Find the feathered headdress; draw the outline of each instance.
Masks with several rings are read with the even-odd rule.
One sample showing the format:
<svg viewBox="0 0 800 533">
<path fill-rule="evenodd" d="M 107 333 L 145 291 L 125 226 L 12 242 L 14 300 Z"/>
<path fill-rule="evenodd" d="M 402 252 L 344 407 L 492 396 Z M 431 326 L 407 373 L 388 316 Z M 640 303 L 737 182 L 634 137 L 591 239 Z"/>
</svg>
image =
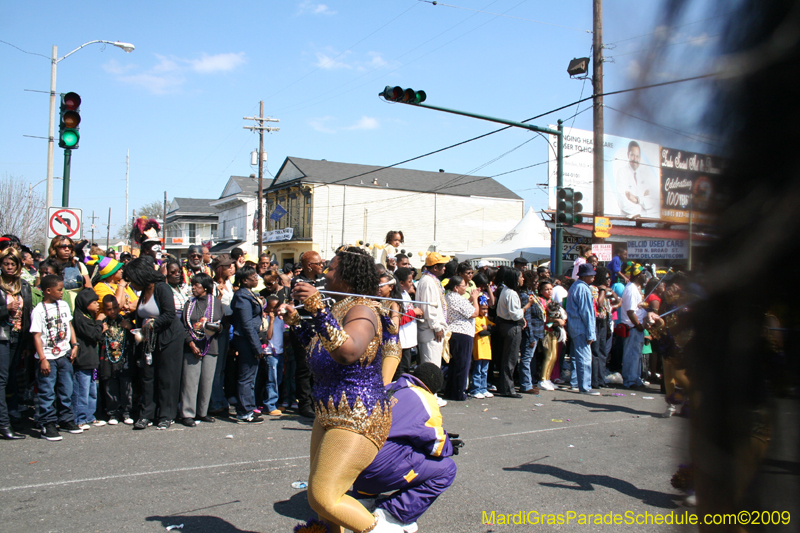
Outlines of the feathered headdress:
<svg viewBox="0 0 800 533">
<path fill-rule="evenodd" d="M 134 221 L 131 233 L 131 239 L 141 245 L 146 242 L 150 242 L 161 241 L 157 232 L 161 229 L 160 225 L 156 219 L 145 217 L 147 216 L 142 216 Z"/>
</svg>

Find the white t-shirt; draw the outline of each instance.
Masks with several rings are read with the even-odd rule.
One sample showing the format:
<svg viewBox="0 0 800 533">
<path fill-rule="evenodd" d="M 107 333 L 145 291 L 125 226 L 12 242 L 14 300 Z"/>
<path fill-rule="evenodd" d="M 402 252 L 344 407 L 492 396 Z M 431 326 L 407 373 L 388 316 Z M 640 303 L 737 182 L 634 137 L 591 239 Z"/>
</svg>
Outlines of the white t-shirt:
<svg viewBox="0 0 800 533">
<path fill-rule="evenodd" d="M 71 330 L 70 325 L 72 316 L 67 303 L 59 300 L 54 303 L 46 303 L 42 302 L 36 305 L 32 311 L 30 333 L 41 333 L 44 355 L 47 360 L 53 360 L 70 354 Z M 54 346 L 58 348 L 58 355 L 53 353 Z M 39 359 L 37 351 L 34 358 Z"/>
<path fill-rule="evenodd" d="M 412 319 L 411 321 L 399 327 L 399 341 L 402 349 L 409 349 L 418 345 L 417 334 L 417 326 L 416 319 Z M 402 309 L 409 315 L 413 315 L 413 303 L 409 294 L 405 291 L 403 291 L 402 296 L 403 301 L 404 301 Z"/>
<path fill-rule="evenodd" d="M 282 318 L 275 316 L 272 333 L 272 338 L 270 342 L 271 353 L 276 354 L 282 354 L 284 351 L 284 336 L 285 324 Z"/>
<path fill-rule="evenodd" d="M 568 292 L 562 285 L 557 285 L 553 287 L 552 299 L 558 304 L 562 304 L 564 300 L 568 296 Z"/>
<path fill-rule="evenodd" d="M 625 287 L 622 297 L 622 303 L 618 315 L 620 322 L 630 327 L 634 327 L 633 323 L 628 315 L 627 311 L 633 309 L 639 323 L 643 322 L 646 316 L 647 311 L 639 306 L 642 300 L 642 294 L 641 290 L 635 283 L 629 282 Z"/>
</svg>

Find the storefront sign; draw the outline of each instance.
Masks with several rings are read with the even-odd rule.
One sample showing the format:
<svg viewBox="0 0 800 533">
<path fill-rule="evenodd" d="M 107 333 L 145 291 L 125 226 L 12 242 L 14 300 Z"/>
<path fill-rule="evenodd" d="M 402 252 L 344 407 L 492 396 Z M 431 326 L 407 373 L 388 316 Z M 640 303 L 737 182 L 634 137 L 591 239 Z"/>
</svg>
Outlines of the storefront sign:
<svg viewBox="0 0 800 533">
<path fill-rule="evenodd" d="M 264 232 L 264 237 L 263 242 L 274 242 L 291 240 L 293 236 L 293 228 L 289 228 L 281 229 Z"/>
<path fill-rule="evenodd" d="M 592 244 L 592 254 L 597 256 L 599 261 L 604 262 L 610 262 L 613 257 L 612 248 L 612 244 Z"/>
<path fill-rule="evenodd" d="M 636 240 L 627 242 L 628 258 L 634 260 L 651 260 L 656 259 L 679 260 L 688 258 L 688 241 L 684 240 Z"/>
</svg>

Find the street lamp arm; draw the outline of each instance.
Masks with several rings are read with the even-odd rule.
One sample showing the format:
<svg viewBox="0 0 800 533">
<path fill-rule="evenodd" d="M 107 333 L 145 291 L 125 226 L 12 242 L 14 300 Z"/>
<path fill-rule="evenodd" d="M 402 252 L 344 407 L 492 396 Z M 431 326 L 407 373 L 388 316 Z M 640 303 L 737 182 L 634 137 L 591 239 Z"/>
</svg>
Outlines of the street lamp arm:
<svg viewBox="0 0 800 533">
<path fill-rule="evenodd" d="M 135 49 L 134 45 L 129 43 L 115 42 L 104 40 L 94 40 L 83 44 L 77 48 L 66 54 L 60 58 L 56 59 L 55 64 L 60 62 L 69 56 L 83 48 L 91 44 L 100 43 L 106 44 L 110 44 L 118 47 L 129 53 Z"/>
</svg>

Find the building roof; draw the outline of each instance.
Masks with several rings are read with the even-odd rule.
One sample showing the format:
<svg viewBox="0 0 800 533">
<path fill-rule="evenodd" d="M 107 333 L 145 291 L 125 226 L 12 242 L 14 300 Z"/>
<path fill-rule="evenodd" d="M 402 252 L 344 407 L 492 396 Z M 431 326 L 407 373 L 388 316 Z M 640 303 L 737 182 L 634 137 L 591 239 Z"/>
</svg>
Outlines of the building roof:
<svg viewBox="0 0 800 533">
<path fill-rule="evenodd" d="M 522 200 L 520 197 L 492 178 L 479 176 L 396 168 L 334 162 L 323 160 L 313 160 L 294 157 L 287 157 L 276 177 L 268 188 L 273 189 L 295 183 L 339 184 L 352 186 L 377 187 L 399 190 L 465 196 L 473 196 Z M 379 184 L 373 184 L 376 178 Z"/>
<path fill-rule="evenodd" d="M 174 197 L 172 203 L 171 202 L 170 211 L 166 214 L 175 216 L 188 215 L 217 215 L 217 210 L 209 204 L 215 199 L 184 198 Z"/>
<path fill-rule="evenodd" d="M 241 194 L 251 196 L 257 195 L 258 185 L 257 180 L 251 177 L 239 176 L 231 176 L 228 183 L 222 193 L 220 197 L 221 198 L 235 194 Z"/>
</svg>

